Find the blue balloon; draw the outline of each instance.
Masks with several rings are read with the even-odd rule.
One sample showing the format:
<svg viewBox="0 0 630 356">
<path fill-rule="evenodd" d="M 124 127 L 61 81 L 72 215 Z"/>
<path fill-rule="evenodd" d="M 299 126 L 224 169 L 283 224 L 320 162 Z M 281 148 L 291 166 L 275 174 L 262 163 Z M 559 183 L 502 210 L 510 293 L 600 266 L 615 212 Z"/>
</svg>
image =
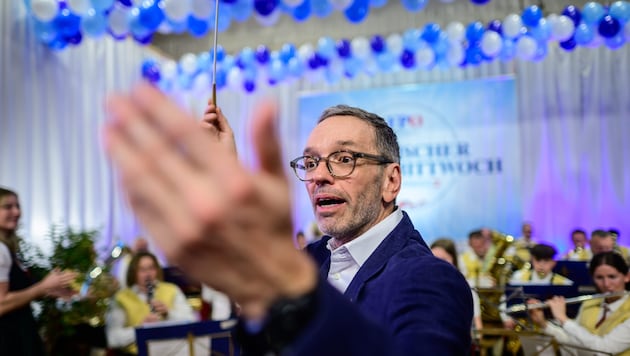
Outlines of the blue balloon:
<svg viewBox="0 0 630 356">
<path fill-rule="evenodd" d="M 483 24 L 481 22 L 477 21 L 478 22 L 473 22 L 469 24 L 466 30 L 466 38 L 468 39 L 469 43 L 473 44 L 478 43 L 481 39 L 482 37 L 484 32 L 485 32 Z"/>
<path fill-rule="evenodd" d="M 609 12 L 610 16 L 616 19 L 622 23 L 627 23 L 630 19 L 630 4 L 626 1 L 616 1 L 610 5 Z"/>
<path fill-rule="evenodd" d="M 566 50 L 567 51 L 571 51 L 575 48 L 577 44 L 573 36 L 567 40 L 563 41 L 559 43 L 560 47 Z"/>
<path fill-rule="evenodd" d="M 591 25 L 597 23 L 605 16 L 606 12 L 604 6 L 598 3 L 594 2 L 589 2 L 584 5 L 582 11 L 582 19 L 584 23 Z"/>
<path fill-rule="evenodd" d="M 244 81 L 245 80 L 250 80 L 255 81 L 257 77 L 258 72 L 256 66 L 252 65 L 248 65 L 250 66 L 245 67 L 242 72 Z"/>
<path fill-rule="evenodd" d="M 63 36 L 58 35 L 57 37 L 47 44 L 47 45 L 50 49 L 58 51 L 62 50 L 67 47 L 68 43 L 63 37 Z"/>
<path fill-rule="evenodd" d="M 573 5 L 569 5 L 563 10 L 562 14 L 572 19 L 576 27 L 580 24 L 581 20 L 581 13 L 577 7 Z"/>
<path fill-rule="evenodd" d="M 374 35 L 370 40 L 370 44 L 371 48 L 374 53 L 382 53 L 385 49 L 385 42 L 382 36 L 378 35 Z"/>
<path fill-rule="evenodd" d="M 47 44 L 55 40 L 58 36 L 58 32 L 55 26 L 53 21 L 44 22 L 37 19 L 33 17 L 34 32 L 35 32 L 37 38 L 43 43 Z"/>
<path fill-rule="evenodd" d="M 449 49 L 450 45 L 449 39 L 447 34 L 444 32 L 440 32 L 440 33 L 437 40 L 432 46 L 434 51 L 436 55 L 436 57 L 441 57 L 445 56 Z"/>
<path fill-rule="evenodd" d="M 387 0 L 370 0 L 370 7 L 373 8 L 378 8 L 382 7 L 387 4 Z"/>
<path fill-rule="evenodd" d="M 221 0 L 222 3 L 226 4 L 230 4 L 230 5 L 235 3 L 239 0 Z"/>
<path fill-rule="evenodd" d="M 243 86 L 244 90 L 248 93 L 251 93 L 255 91 L 256 87 L 256 85 L 254 81 L 252 80 L 245 80 L 243 84 Z"/>
<path fill-rule="evenodd" d="M 599 24 L 598 29 L 599 34 L 605 38 L 611 38 L 615 36 L 620 32 L 621 26 L 618 20 L 610 15 L 606 15 L 602 19 Z"/>
<path fill-rule="evenodd" d="M 422 39 L 431 44 L 433 44 L 438 38 L 441 32 L 440 26 L 438 24 L 434 23 L 429 23 L 425 25 L 425 26 L 421 36 Z"/>
<path fill-rule="evenodd" d="M 132 7 L 133 5 L 131 1 L 132 0 L 118 0 L 118 2 L 126 7 Z"/>
<path fill-rule="evenodd" d="M 142 64 L 142 77 L 152 83 L 157 83 L 160 79 L 160 72 L 158 64 L 152 59 L 146 59 Z"/>
<path fill-rule="evenodd" d="M 415 65 L 415 61 L 414 52 L 411 51 L 407 49 L 404 49 L 400 57 L 400 62 L 404 68 L 409 69 L 414 67 Z"/>
<path fill-rule="evenodd" d="M 489 22 L 487 26 L 487 30 L 496 32 L 500 34 L 502 34 L 502 23 L 500 20 L 496 19 L 494 19 Z"/>
<path fill-rule="evenodd" d="M 480 64 L 484 59 L 483 53 L 480 47 L 478 46 L 471 46 L 466 49 L 465 60 L 467 65 L 468 64 L 475 66 Z"/>
<path fill-rule="evenodd" d="M 588 44 L 594 39 L 595 35 L 595 31 L 592 27 L 585 23 L 581 23 L 575 30 L 574 35 L 575 42 L 579 45 L 583 46 Z"/>
<path fill-rule="evenodd" d="M 401 2 L 406 9 L 411 12 L 416 12 L 421 10 L 427 5 L 428 1 L 429 0 L 401 0 Z"/>
<path fill-rule="evenodd" d="M 264 45 L 259 45 L 256 50 L 255 55 L 257 62 L 261 64 L 265 64 L 269 61 L 270 53 L 268 48 Z"/>
<path fill-rule="evenodd" d="M 351 45 L 349 40 L 345 39 L 341 39 L 337 41 L 336 46 L 337 52 L 339 57 L 343 58 L 347 58 L 350 57 L 351 53 Z"/>
<path fill-rule="evenodd" d="M 150 34 L 152 31 L 146 28 L 140 21 L 140 10 L 137 8 L 132 8 L 128 14 L 129 30 L 135 38 L 142 38 Z"/>
<path fill-rule="evenodd" d="M 344 12 L 345 17 L 352 23 L 359 23 L 363 21 L 367 16 L 369 12 L 369 0 L 354 0 L 352 4 Z"/>
<path fill-rule="evenodd" d="M 354 57 L 350 57 L 345 60 L 343 64 L 344 68 L 344 73 L 347 78 L 352 78 L 356 76 L 360 71 L 362 66 L 362 61 Z"/>
<path fill-rule="evenodd" d="M 375 59 L 378 66 L 381 71 L 386 72 L 391 71 L 393 68 L 395 64 L 395 56 L 390 52 L 385 51 L 385 52 L 378 54 Z"/>
<path fill-rule="evenodd" d="M 217 69 L 216 76 L 216 80 L 215 80 L 217 88 L 219 89 L 225 87 L 227 83 L 227 74 L 225 70 L 221 69 Z"/>
<path fill-rule="evenodd" d="M 333 7 L 331 3 L 327 0 L 311 0 L 311 8 L 313 13 L 320 18 L 325 18 L 329 16 L 333 11 Z"/>
<path fill-rule="evenodd" d="M 296 51 L 296 50 L 295 46 L 291 43 L 284 43 L 280 50 L 280 58 L 285 64 L 288 63 L 291 58 L 295 57 Z"/>
<path fill-rule="evenodd" d="M 277 82 L 284 80 L 286 73 L 284 63 L 280 60 L 275 60 L 270 63 L 269 70 L 269 77 Z"/>
<path fill-rule="evenodd" d="M 527 26 L 532 27 L 536 27 L 543 14 L 541 8 L 536 5 L 531 5 L 523 10 L 521 17 L 523 22 Z"/>
<path fill-rule="evenodd" d="M 67 8 L 60 11 L 57 15 L 52 21 L 60 36 L 65 38 L 74 36 L 78 33 L 80 33 L 81 18 L 73 13 Z"/>
<path fill-rule="evenodd" d="M 606 38 L 605 41 L 606 46 L 611 49 L 614 50 L 618 49 L 623 46 L 626 40 L 622 33 L 617 34 L 617 35 L 610 38 Z"/>
<path fill-rule="evenodd" d="M 219 44 L 218 43 L 216 50 L 217 62 L 222 62 L 225 58 L 226 56 L 224 48 Z M 214 55 L 214 49 L 211 49 L 209 53 L 210 53 L 211 57 Z"/>
<path fill-rule="evenodd" d="M 80 41 L 81 43 L 83 37 L 81 32 L 79 31 L 77 31 L 77 32 L 64 38 L 69 44 L 76 45 L 80 44 Z"/>
<path fill-rule="evenodd" d="M 491 0 L 471 0 L 471 2 L 477 5 L 483 5 L 489 2 Z"/>
<path fill-rule="evenodd" d="M 288 63 L 287 70 L 290 75 L 297 78 L 301 77 L 304 72 L 304 65 L 298 58 L 294 57 L 288 61 Z"/>
<path fill-rule="evenodd" d="M 505 61 L 509 61 L 513 59 L 514 58 L 516 54 L 516 50 L 515 41 L 511 39 L 504 39 L 503 42 L 500 55 L 501 60 Z"/>
<path fill-rule="evenodd" d="M 536 53 L 533 59 L 535 61 L 540 61 L 544 59 L 548 53 L 548 42 L 544 41 L 545 42 L 538 42 L 537 47 Z"/>
<path fill-rule="evenodd" d="M 219 13 L 218 26 L 217 28 L 218 32 L 224 32 L 230 27 L 232 16 L 233 11 L 232 10 L 232 4 L 225 4 L 221 9 Z M 214 24 L 214 20 L 215 20 L 214 16 L 211 16 L 210 23 Z"/>
<path fill-rule="evenodd" d="M 239 55 L 239 60 L 246 66 L 250 66 L 254 64 L 256 58 L 255 53 L 250 47 L 246 47 L 241 50 L 241 51 Z"/>
<path fill-rule="evenodd" d="M 548 41 L 551 37 L 552 31 L 551 24 L 545 19 L 541 19 L 538 24 L 538 26 L 534 27 L 529 30 L 529 34 L 535 39 L 540 42 L 544 42 Z"/>
<path fill-rule="evenodd" d="M 115 1 L 113 0 L 91 0 L 92 7 L 98 12 L 105 12 L 109 10 L 114 5 Z"/>
<path fill-rule="evenodd" d="M 321 37 L 318 41 L 317 46 L 317 50 L 316 50 L 318 54 L 319 55 L 324 58 L 329 59 L 335 56 L 336 52 L 336 45 L 334 40 L 329 37 Z"/>
<path fill-rule="evenodd" d="M 419 48 L 420 44 L 421 37 L 421 33 L 419 30 L 415 29 L 409 29 L 404 32 L 402 38 L 403 46 L 404 48 L 414 52 Z"/>
<path fill-rule="evenodd" d="M 177 34 L 181 34 L 187 31 L 189 27 L 188 23 L 188 19 L 182 21 L 176 22 L 167 18 L 166 20 L 172 32 L 173 33 Z"/>
<path fill-rule="evenodd" d="M 254 0 L 238 0 L 231 6 L 233 7 L 232 16 L 235 21 L 240 22 L 244 22 L 248 20 L 252 16 L 254 9 Z"/>
<path fill-rule="evenodd" d="M 151 31 L 155 31 L 160 25 L 165 18 L 165 14 L 164 13 L 159 5 L 159 1 L 148 0 L 144 0 L 141 4 L 139 8 L 140 12 L 139 17 L 139 22 L 146 28 Z"/>
<path fill-rule="evenodd" d="M 267 16 L 271 14 L 276 8 L 279 5 L 280 1 L 278 0 L 254 0 L 254 8 L 258 14 L 262 15 L 263 16 Z"/>
<path fill-rule="evenodd" d="M 154 33 L 151 33 L 141 36 L 136 35 L 132 33 L 132 36 L 136 42 L 142 45 L 147 45 L 152 42 L 153 34 Z"/>
<path fill-rule="evenodd" d="M 106 16 L 102 12 L 98 12 L 92 9 L 87 12 L 81 19 L 81 27 L 84 33 L 92 37 L 99 37 L 106 33 L 108 24 Z"/>
<path fill-rule="evenodd" d="M 187 26 L 190 34 L 195 37 L 203 37 L 209 30 L 210 26 L 207 20 L 198 19 L 192 15 L 188 15 Z"/>
<path fill-rule="evenodd" d="M 310 17 L 311 11 L 311 1 L 309 0 L 304 0 L 301 4 L 293 9 L 292 10 L 292 15 L 295 21 L 300 22 L 304 21 Z"/>
</svg>

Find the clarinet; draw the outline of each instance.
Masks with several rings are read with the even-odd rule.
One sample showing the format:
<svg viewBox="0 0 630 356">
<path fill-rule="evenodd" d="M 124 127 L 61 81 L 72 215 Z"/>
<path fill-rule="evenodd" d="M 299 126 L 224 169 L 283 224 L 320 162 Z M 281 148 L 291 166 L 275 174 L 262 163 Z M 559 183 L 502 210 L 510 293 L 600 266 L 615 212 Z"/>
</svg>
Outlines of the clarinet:
<svg viewBox="0 0 630 356">
<path fill-rule="evenodd" d="M 147 279 L 146 283 L 147 299 L 147 304 L 148 302 L 150 308 L 150 312 L 152 313 L 156 312 L 154 307 L 151 303 L 154 297 L 155 288 L 155 284 L 151 279 Z"/>
</svg>

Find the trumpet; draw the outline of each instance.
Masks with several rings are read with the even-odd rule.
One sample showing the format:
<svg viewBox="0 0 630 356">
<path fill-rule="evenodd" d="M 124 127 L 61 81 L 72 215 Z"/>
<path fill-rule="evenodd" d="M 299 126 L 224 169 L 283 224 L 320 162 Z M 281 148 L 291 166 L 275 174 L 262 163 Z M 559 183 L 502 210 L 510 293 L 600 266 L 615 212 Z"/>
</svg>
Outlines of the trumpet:
<svg viewBox="0 0 630 356">
<path fill-rule="evenodd" d="M 629 293 L 628 291 L 620 291 L 616 292 L 602 293 L 596 294 L 586 295 L 570 298 L 565 299 L 566 304 L 570 304 L 579 303 L 590 300 L 595 299 L 614 297 L 619 296 L 623 296 Z M 517 304 L 507 308 L 506 308 L 501 311 L 508 314 L 515 313 L 523 312 L 532 309 L 536 309 L 547 308 L 550 306 L 545 301 L 540 303 L 531 303 Z"/>
</svg>

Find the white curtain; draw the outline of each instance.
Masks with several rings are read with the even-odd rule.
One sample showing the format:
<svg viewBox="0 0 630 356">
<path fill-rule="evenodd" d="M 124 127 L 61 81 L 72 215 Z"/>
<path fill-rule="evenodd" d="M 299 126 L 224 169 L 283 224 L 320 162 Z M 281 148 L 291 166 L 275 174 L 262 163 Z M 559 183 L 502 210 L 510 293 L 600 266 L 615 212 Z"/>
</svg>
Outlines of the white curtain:
<svg viewBox="0 0 630 356">
<path fill-rule="evenodd" d="M 270 88 L 260 86 L 254 94 L 224 90 L 218 92 L 218 100 L 235 129 L 240 156 L 247 164 L 255 166 L 255 159 L 249 141 L 249 118 L 256 102 L 269 95 L 279 102 L 281 119 L 279 125 L 287 162 L 303 150 L 295 139 L 298 95 L 305 91 L 348 90 L 426 82 L 463 80 L 510 74 L 517 78 L 522 152 L 521 168 L 523 173 L 521 194 L 523 219 L 533 223 L 536 238 L 557 243 L 562 250 L 567 244 L 569 231 L 578 226 L 587 229 L 617 227 L 622 231 L 622 244 L 630 232 L 630 172 L 627 168 L 630 161 L 630 144 L 626 141 L 630 130 L 630 101 L 627 96 L 630 91 L 630 45 L 615 51 L 605 48 L 589 49 L 581 48 L 569 54 L 551 44 L 547 58 L 540 62 L 494 62 L 474 68 L 407 72 L 366 76 L 332 85 L 302 81 Z M 106 93 L 113 90 L 126 90 L 139 79 L 140 63 L 149 51 L 131 42 L 115 42 L 109 38 L 94 40 L 86 39 L 80 46 L 53 53 L 36 43 L 26 21 L 21 1 L 0 2 L 0 34 L 3 40 L 0 61 L 0 185 L 12 188 L 20 194 L 24 214 L 21 235 L 43 244 L 47 230 L 52 223 L 83 229 L 97 229 L 102 233 L 98 246 L 102 253 L 116 240 L 130 241 L 143 231 L 126 206 L 117 188 L 115 177 L 101 149 L 99 128 L 105 119 L 102 104 Z M 202 113 L 209 93 L 176 93 L 178 101 L 198 116 Z M 305 194 L 303 187 L 293 181 L 295 194 Z M 429 241 L 437 236 L 425 236 Z"/>
</svg>

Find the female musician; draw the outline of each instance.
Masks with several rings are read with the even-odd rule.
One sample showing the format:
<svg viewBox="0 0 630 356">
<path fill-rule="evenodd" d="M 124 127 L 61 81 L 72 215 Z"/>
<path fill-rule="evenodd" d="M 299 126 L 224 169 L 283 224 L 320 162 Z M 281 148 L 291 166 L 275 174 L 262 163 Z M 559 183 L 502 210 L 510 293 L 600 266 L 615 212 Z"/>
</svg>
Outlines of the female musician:
<svg viewBox="0 0 630 356">
<path fill-rule="evenodd" d="M 21 211 L 18 196 L 15 192 L 4 188 L 0 188 L 0 331 L 0 353 L 4 355 L 44 355 L 44 348 L 33 317 L 30 302 L 45 296 L 62 297 L 69 297 L 72 292 L 68 287 L 75 277 L 77 273 L 53 270 L 42 281 L 35 283 L 20 263 L 18 259 L 18 238 L 16 233 L 21 215 Z"/>
<path fill-rule="evenodd" d="M 106 323 L 106 330 L 108 346 L 117 350 L 119 355 L 137 354 L 137 348 L 135 342 L 135 327 L 148 323 L 152 323 L 166 320 L 173 321 L 192 321 L 196 319 L 192 309 L 181 290 L 176 285 L 163 281 L 162 270 L 156 257 L 148 252 L 138 252 L 131 259 L 127 273 L 127 282 L 128 288 L 124 288 L 117 292 L 107 314 Z"/>
<path fill-rule="evenodd" d="M 622 293 L 613 297 L 591 299 L 583 303 L 575 320 L 569 319 L 566 314 L 566 303 L 564 298 L 557 296 L 547 301 L 557 325 L 547 321 L 541 309 L 530 309 L 531 319 L 542 328 L 545 333 L 555 337 L 558 342 L 570 344 L 586 348 L 618 355 L 630 355 L 630 303 L 630 299 L 627 293 L 623 294 L 630 277 L 628 273 L 629 268 L 622 256 L 615 252 L 604 252 L 594 256 L 589 267 L 590 273 L 599 292 L 604 293 Z"/>
</svg>

